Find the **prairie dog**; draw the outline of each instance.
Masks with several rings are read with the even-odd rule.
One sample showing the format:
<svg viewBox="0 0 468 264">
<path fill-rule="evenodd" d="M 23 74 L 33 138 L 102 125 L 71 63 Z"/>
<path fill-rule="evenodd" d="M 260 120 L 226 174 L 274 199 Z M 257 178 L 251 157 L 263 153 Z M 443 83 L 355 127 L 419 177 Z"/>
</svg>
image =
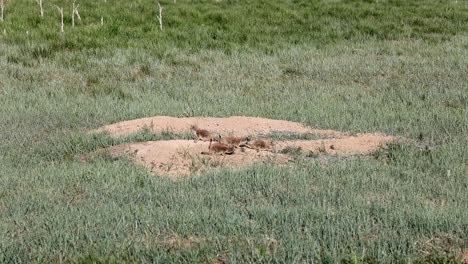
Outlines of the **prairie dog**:
<svg viewBox="0 0 468 264">
<path fill-rule="evenodd" d="M 211 133 L 207 130 L 198 128 L 198 126 L 197 125 L 193 125 L 192 124 L 191 129 L 196 132 L 195 133 L 196 136 L 194 141 L 195 143 L 199 140 L 203 141 L 207 141 L 212 139 L 212 137 Z"/>
<path fill-rule="evenodd" d="M 210 150 L 207 152 L 201 152 L 201 154 L 207 155 L 220 154 L 224 156 L 226 154 L 233 154 L 234 152 L 234 146 L 222 143 L 213 143 L 212 145 L 212 139 L 210 139 L 210 144 L 208 148 Z"/>
<path fill-rule="evenodd" d="M 273 141 L 271 140 L 257 139 L 259 140 L 255 140 L 253 143 L 249 144 L 246 144 L 245 146 L 251 149 L 255 149 L 258 153 L 261 150 L 272 150 L 273 146 Z"/>
<path fill-rule="evenodd" d="M 243 145 L 247 144 L 250 140 L 250 138 L 246 137 L 240 137 L 230 136 L 225 138 L 224 138 L 220 140 L 220 142 L 225 144 L 232 145 L 236 148 L 238 148 L 241 144 Z"/>
</svg>

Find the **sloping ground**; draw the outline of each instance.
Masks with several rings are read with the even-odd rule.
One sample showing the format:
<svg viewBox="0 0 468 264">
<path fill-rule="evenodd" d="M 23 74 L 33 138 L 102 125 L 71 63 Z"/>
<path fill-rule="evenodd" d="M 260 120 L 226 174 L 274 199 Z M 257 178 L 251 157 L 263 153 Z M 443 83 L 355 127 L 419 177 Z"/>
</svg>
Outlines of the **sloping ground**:
<svg viewBox="0 0 468 264">
<path fill-rule="evenodd" d="M 281 152 L 283 150 L 289 148 L 299 148 L 304 151 L 311 152 L 317 154 L 342 155 L 365 154 L 371 154 L 381 145 L 394 140 L 394 137 L 381 134 L 359 134 L 355 136 L 348 136 L 334 139 L 314 140 L 280 141 L 276 143 L 276 150 Z"/>
<path fill-rule="evenodd" d="M 243 152 L 239 147 L 234 154 L 221 156 L 222 155 L 202 155 L 201 152 L 208 150 L 209 142 L 200 142 L 195 143 L 190 140 L 169 140 L 167 141 L 153 141 L 137 143 L 131 143 L 112 147 L 109 149 L 111 156 L 117 156 L 123 154 L 127 154 L 133 159 L 159 175 L 167 175 L 172 176 L 187 175 L 191 173 L 197 173 L 207 167 L 233 167 L 243 165 L 248 165 L 258 161 L 272 160 L 276 163 L 286 163 L 288 160 L 288 156 L 283 154 L 276 154 L 266 151 L 262 151 L 258 152 L 244 147 Z"/>
<path fill-rule="evenodd" d="M 336 155 L 369 154 L 376 150 L 378 146 L 392 140 L 393 137 L 377 135 L 363 134 L 339 139 L 286 141 L 276 142 L 274 151 L 258 151 L 247 148 L 238 148 L 233 155 L 202 155 L 201 152 L 208 150 L 209 143 L 200 141 L 196 143 L 190 140 L 149 141 L 150 142 L 131 143 L 112 147 L 109 149 L 111 156 L 118 156 L 122 154 L 126 154 L 136 161 L 159 175 L 167 175 L 171 176 L 186 175 L 202 171 L 206 167 L 235 167 L 252 164 L 256 162 L 273 162 L 279 164 L 285 164 L 290 160 L 287 149 L 294 149 L 299 150 L 316 155 Z"/>
<path fill-rule="evenodd" d="M 335 138 L 348 135 L 347 133 L 331 130 L 314 129 L 306 126 L 300 123 L 281 120 L 276 120 L 254 117 L 235 116 L 223 118 L 203 117 L 193 117 L 181 118 L 161 116 L 125 121 L 107 125 L 95 131 L 96 132 L 106 131 L 113 135 L 118 136 L 126 135 L 138 132 L 142 128 L 146 127 L 155 133 L 167 132 L 180 133 L 184 133 L 189 131 L 191 125 L 196 125 L 201 128 L 209 130 L 216 134 L 241 136 L 258 135 L 265 135 L 277 131 L 286 131 L 300 134 L 311 133 Z"/>
<path fill-rule="evenodd" d="M 186 140 L 174 140 L 131 143 L 115 146 L 108 149 L 112 156 L 128 155 L 140 164 L 159 175 L 178 176 L 188 175 L 192 173 L 198 173 L 208 167 L 236 167 L 252 164 L 256 162 L 273 162 L 279 164 L 284 164 L 291 160 L 289 153 L 298 151 L 312 156 L 323 155 L 329 155 L 340 156 L 358 154 L 369 154 L 373 152 L 381 145 L 394 140 L 394 137 L 381 134 L 365 134 L 351 135 L 347 133 L 331 130 L 325 130 L 315 129 L 293 122 L 252 117 L 202 118 L 179 118 L 159 116 L 155 117 L 126 121 L 105 126 L 95 131 L 107 131 L 114 135 L 125 135 L 137 132 L 146 127 L 155 133 L 167 132 L 180 133 L 185 133 L 189 131 L 191 125 L 197 125 L 201 128 L 224 135 L 247 136 L 266 135 L 279 131 L 298 135 L 310 133 L 321 136 L 319 140 L 296 140 L 274 141 L 274 149 L 270 151 L 258 151 L 247 148 L 238 148 L 233 155 L 204 155 L 200 153 L 208 150 L 209 142 Z"/>
</svg>

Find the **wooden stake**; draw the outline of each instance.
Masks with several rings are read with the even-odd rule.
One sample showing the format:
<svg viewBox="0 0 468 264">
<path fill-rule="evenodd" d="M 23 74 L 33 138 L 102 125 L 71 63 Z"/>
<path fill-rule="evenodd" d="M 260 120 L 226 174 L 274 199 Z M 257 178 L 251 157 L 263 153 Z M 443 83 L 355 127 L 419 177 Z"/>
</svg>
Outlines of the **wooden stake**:
<svg viewBox="0 0 468 264">
<path fill-rule="evenodd" d="M 161 32 L 163 29 L 162 13 L 163 8 L 158 1 L 159 13 L 159 17 L 157 14 L 157 17 L 159 21 L 159 25 Z"/>
<path fill-rule="evenodd" d="M 76 5 L 75 7 L 75 2 L 73 2 L 72 19 L 72 28 L 76 27 L 75 26 L 75 14 L 79 21 L 80 20 L 81 22 L 81 18 L 79 14 L 78 9 L 79 5 Z"/>
<path fill-rule="evenodd" d="M 0 0 L 0 22 L 3 22 L 4 20 L 4 0 Z"/>
<path fill-rule="evenodd" d="M 64 33 L 64 23 L 63 8 L 58 7 L 60 6 L 55 5 L 53 5 L 57 8 L 61 15 L 61 33 Z"/>
<path fill-rule="evenodd" d="M 39 4 L 40 10 L 40 16 L 43 17 L 44 15 L 43 5 L 42 2 L 43 4 L 42 0 L 37 0 L 35 1 Z"/>
</svg>

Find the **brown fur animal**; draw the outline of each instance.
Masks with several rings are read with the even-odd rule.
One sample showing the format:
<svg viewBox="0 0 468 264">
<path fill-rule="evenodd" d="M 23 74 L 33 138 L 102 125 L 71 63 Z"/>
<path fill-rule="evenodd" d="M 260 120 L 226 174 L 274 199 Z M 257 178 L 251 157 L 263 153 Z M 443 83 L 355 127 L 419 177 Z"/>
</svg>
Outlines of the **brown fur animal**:
<svg viewBox="0 0 468 264">
<path fill-rule="evenodd" d="M 199 140 L 203 141 L 207 141 L 212 139 L 212 133 L 207 130 L 198 128 L 198 126 L 196 125 L 192 125 L 191 128 L 194 132 L 195 130 L 195 137 L 196 135 L 194 142 L 196 142 Z"/>
<path fill-rule="evenodd" d="M 222 143 L 217 142 L 212 144 L 212 139 L 210 139 L 210 144 L 208 148 L 210 150 L 207 152 L 201 152 L 201 154 L 208 155 L 219 154 L 224 156 L 226 154 L 233 154 L 235 149 L 234 146 Z"/>
<path fill-rule="evenodd" d="M 220 142 L 226 144 L 232 145 L 236 148 L 237 148 L 241 145 L 243 145 L 248 144 L 248 143 L 250 140 L 250 138 L 246 137 L 242 137 L 228 136 L 230 137 L 222 138 Z"/>
<path fill-rule="evenodd" d="M 258 153 L 261 150 L 272 150 L 274 145 L 273 143 L 274 142 L 270 140 L 258 139 L 259 140 L 255 140 L 253 143 L 244 145 L 248 148 L 257 150 Z"/>
</svg>

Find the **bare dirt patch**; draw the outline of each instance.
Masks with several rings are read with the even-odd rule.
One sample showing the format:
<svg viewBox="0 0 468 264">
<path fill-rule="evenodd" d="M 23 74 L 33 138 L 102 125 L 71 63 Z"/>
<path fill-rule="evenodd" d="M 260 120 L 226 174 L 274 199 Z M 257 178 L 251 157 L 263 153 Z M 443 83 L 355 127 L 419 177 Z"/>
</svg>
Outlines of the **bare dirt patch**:
<svg viewBox="0 0 468 264">
<path fill-rule="evenodd" d="M 362 134 L 352 135 L 348 133 L 331 130 L 313 129 L 302 124 L 293 122 L 252 117 L 241 117 L 237 116 L 224 118 L 190 118 L 156 117 L 127 121 L 109 125 L 96 130 L 96 132 L 107 131 L 113 135 L 120 136 L 138 132 L 146 127 L 155 133 L 169 132 L 178 133 L 186 133 L 190 131 L 190 126 L 195 124 L 199 127 L 222 135 L 249 136 L 267 135 L 274 132 L 281 131 L 289 133 L 303 134 L 312 133 L 325 139 L 307 140 L 296 140 L 274 141 L 274 149 L 270 151 L 258 151 L 247 148 L 237 148 L 233 155 L 202 155 L 201 152 L 208 150 L 209 142 L 186 140 L 151 141 L 145 142 L 131 143 L 115 146 L 108 149 L 112 156 L 127 155 L 151 171 L 160 175 L 179 176 L 197 173 L 208 167 L 236 167 L 252 164 L 256 162 L 272 162 L 276 164 L 286 164 L 291 160 L 289 150 L 293 150 L 312 155 L 331 155 L 338 156 L 358 154 L 371 154 L 381 145 L 394 140 L 392 136 L 380 134 Z"/>
<path fill-rule="evenodd" d="M 340 155 L 363 154 L 371 154 L 381 145 L 394 139 L 392 136 L 388 136 L 381 134 L 360 134 L 353 136 L 345 136 L 340 138 L 319 140 L 307 140 L 285 141 L 276 142 L 276 149 L 281 150 L 290 147 L 300 148 L 304 151 L 309 151 L 320 154 Z"/>
<path fill-rule="evenodd" d="M 349 135 L 347 133 L 331 130 L 314 129 L 306 126 L 300 123 L 281 120 L 275 120 L 255 117 L 235 116 L 222 118 L 206 117 L 192 117 L 182 118 L 163 116 L 156 116 L 147 118 L 125 121 L 107 125 L 94 131 L 99 132 L 106 131 L 115 136 L 121 136 L 135 133 L 146 127 L 155 133 L 169 132 L 178 133 L 185 133 L 190 131 L 190 125 L 196 125 L 200 128 L 206 129 L 216 134 L 241 136 L 258 135 L 265 135 L 277 131 L 286 131 L 301 134 L 312 133 L 330 137 L 339 137 Z"/>
<path fill-rule="evenodd" d="M 460 253 L 460 256 L 462 263 L 468 263 L 468 249 L 466 249 Z"/>
<path fill-rule="evenodd" d="M 155 172 L 159 175 L 177 176 L 200 172 L 207 167 L 233 167 L 243 165 L 248 165 L 258 161 L 273 161 L 280 164 L 287 163 L 289 159 L 287 155 L 283 154 L 276 154 L 266 151 L 257 151 L 245 148 L 243 150 L 239 149 L 232 155 L 202 155 L 201 151 L 207 151 L 209 143 L 200 141 L 196 143 L 191 140 L 169 140 L 165 141 L 153 141 L 137 143 L 132 143 L 111 147 L 109 150 L 111 155 L 116 156 L 124 154 L 128 154 L 131 158 L 135 160 L 140 164 L 148 168 L 151 172 Z"/>
</svg>

